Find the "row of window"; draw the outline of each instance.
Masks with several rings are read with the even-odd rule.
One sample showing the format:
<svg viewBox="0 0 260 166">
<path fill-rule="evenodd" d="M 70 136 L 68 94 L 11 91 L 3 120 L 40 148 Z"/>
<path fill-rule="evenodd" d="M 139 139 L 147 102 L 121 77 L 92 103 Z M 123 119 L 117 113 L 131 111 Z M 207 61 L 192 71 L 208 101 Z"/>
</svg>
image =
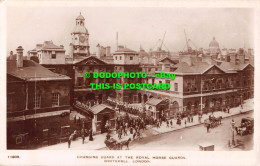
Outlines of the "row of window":
<svg viewBox="0 0 260 166">
<path fill-rule="evenodd" d="M 115 56 L 115 60 L 118 60 L 118 56 Z M 122 60 L 122 56 L 119 56 L 119 60 Z M 130 56 L 130 60 L 133 60 L 133 56 Z"/>
<path fill-rule="evenodd" d="M 41 96 L 42 95 L 38 94 L 34 97 L 33 102 L 34 100 L 34 108 L 40 108 L 41 106 Z M 52 106 L 59 106 L 59 93 L 52 93 Z"/>
</svg>

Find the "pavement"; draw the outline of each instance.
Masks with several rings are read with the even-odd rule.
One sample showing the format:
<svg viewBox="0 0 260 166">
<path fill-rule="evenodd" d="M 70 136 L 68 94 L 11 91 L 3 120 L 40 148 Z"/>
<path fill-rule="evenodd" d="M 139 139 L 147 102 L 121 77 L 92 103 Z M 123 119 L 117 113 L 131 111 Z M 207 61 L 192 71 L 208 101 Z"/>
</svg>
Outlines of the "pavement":
<svg viewBox="0 0 260 166">
<path fill-rule="evenodd" d="M 93 141 L 89 141 L 87 136 L 83 145 L 82 143 L 82 138 L 79 138 L 74 141 L 71 142 L 71 148 L 68 148 L 68 144 L 67 142 L 56 144 L 57 145 L 45 146 L 37 149 L 47 150 L 66 149 L 75 150 L 79 149 L 81 150 L 85 149 L 92 150 L 103 149 L 106 147 L 104 143 L 104 141 L 106 137 L 106 133 L 102 133 L 104 134 L 93 135 L 94 140 Z M 141 137 L 143 138 L 170 132 L 183 129 L 192 127 L 194 126 L 203 125 L 204 120 L 208 118 L 211 113 L 208 113 L 203 115 L 201 121 L 203 123 L 199 123 L 198 118 L 198 116 L 194 116 L 193 119 L 193 123 L 188 123 L 186 117 L 186 127 L 184 123 L 185 117 L 182 121 L 181 125 L 177 125 L 175 119 L 171 119 L 173 123 L 173 126 L 169 126 L 168 128 L 165 122 L 163 122 L 159 129 L 155 127 L 150 126 L 146 127 L 149 129 L 142 131 L 141 132 Z M 254 100 L 252 99 L 247 99 L 249 100 L 245 100 L 243 105 L 243 109 L 241 109 L 240 105 L 239 107 L 231 108 L 229 114 L 224 112 L 214 112 L 213 114 L 215 117 L 222 116 L 222 118 L 225 118 L 238 115 L 242 113 L 248 112 L 253 110 L 254 108 Z M 115 139 L 120 142 L 126 140 L 131 137 L 133 141 L 133 135 L 129 133 L 129 130 L 127 136 L 122 136 L 122 139 L 119 140 L 114 130 L 111 136 Z"/>
</svg>

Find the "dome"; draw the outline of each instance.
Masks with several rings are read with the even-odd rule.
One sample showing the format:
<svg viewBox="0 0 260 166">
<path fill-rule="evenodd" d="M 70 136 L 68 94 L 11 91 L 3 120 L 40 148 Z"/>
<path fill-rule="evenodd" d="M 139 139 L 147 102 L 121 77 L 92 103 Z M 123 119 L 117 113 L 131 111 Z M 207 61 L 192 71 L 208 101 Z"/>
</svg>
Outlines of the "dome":
<svg viewBox="0 0 260 166">
<path fill-rule="evenodd" d="M 81 11 L 80 14 L 76 19 L 77 20 L 85 20 L 83 16 L 81 15 Z"/>
<path fill-rule="evenodd" d="M 84 26 L 80 25 L 76 25 L 72 33 L 83 33 L 88 34 L 88 31 Z"/>
<path fill-rule="evenodd" d="M 212 38 L 214 39 L 210 42 L 209 47 L 214 47 L 218 48 L 219 47 L 219 43 L 215 40 L 215 37 Z"/>
</svg>

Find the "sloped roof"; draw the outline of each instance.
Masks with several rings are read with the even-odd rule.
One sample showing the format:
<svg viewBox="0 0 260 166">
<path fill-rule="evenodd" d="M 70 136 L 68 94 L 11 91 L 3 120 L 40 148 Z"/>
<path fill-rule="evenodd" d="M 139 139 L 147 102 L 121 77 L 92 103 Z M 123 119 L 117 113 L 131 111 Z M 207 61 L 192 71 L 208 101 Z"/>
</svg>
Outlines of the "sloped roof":
<svg viewBox="0 0 260 166">
<path fill-rule="evenodd" d="M 155 106 L 159 104 L 163 101 L 162 99 L 152 98 L 150 99 L 145 103 L 147 104 Z"/>
<path fill-rule="evenodd" d="M 55 73 L 51 71 L 37 63 L 33 61 L 29 60 L 23 60 L 23 67 L 19 68 L 18 68 L 15 70 L 7 71 L 7 73 L 13 76 L 26 80 L 30 81 L 41 80 L 64 80 L 70 79 L 70 77 L 63 75 Z"/>
<path fill-rule="evenodd" d="M 51 42 L 47 41 L 48 42 L 44 42 L 44 44 L 42 48 L 43 49 L 64 49 L 61 47 L 56 45 Z"/>
<path fill-rule="evenodd" d="M 100 105 L 96 105 L 91 108 L 91 110 L 93 114 L 97 114 L 106 109 L 107 108 L 113 111 L 113 109 L 112 108 L 108 106 L 103 104 L 98 104 Z"/>
<path fill-rule="evenodd" d="M 74 59 L 74 62 L 72 63 L 76 64 L 83 63 L 83 61 L 87 61 L 89 59 L 94 59 L 102 64 L 108 64 L 106 62 L 100 59 L 95 56 L 91 56 L 93 55 L 89 56 L 84 58 Z"/>
<path fill-rule="evenodd" d="M 116 52 L 115 50 L 116 53 L 121 52 L 130 52 L 137 53 L 137 52 L 128 48 L 124 47 L 125 48 L 120 47 Z"/>
<path fill-rule="evenodd" d="M 158 62 L 162 62 L 163 61 L 166 59 L 167 59 L 172 63 L 176 64 L 176 61 L 175 61 L 168 57 L 164 57 L 160 59 L 159 58 Z"/>
</svg>

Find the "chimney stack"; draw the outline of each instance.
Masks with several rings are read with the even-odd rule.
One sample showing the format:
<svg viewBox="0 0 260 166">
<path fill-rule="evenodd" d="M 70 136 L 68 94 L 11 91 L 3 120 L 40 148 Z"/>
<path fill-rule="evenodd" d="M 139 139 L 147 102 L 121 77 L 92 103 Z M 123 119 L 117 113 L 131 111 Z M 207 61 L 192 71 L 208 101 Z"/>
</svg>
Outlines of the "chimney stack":
<svg viewBox="0 0 260 166">
<path fill-rule="evenodd" d="M 106 56 L 110 56 L 111 55 L 110 52 L 110 46 L 107 46 L 106 49 Z"/>
<path fill-rule="evenodd" d="M 20 46 L 16 49 L 17 53 L 17 67 L 23 67 L 23 52 L 24 48 L 23 50 L 22 46 Z"/>
<path fill-rule="evenodd" d="M 16 60 L 14 58 L 13 51 L 10 51 L 10 55 L 9 59 L 12 60 Z"/>
</svg>

